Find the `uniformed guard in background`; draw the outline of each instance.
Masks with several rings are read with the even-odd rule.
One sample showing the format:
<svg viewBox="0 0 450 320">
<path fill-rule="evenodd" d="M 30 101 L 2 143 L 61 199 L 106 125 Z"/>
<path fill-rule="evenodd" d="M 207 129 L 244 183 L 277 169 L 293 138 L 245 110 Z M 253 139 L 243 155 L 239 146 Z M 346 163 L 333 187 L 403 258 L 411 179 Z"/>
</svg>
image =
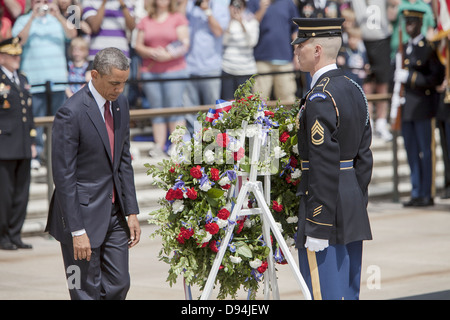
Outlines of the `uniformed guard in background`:
<svg viewBox="0 0 450 320">
<path fill-rule="evenodd" d="M 308 19 L 301 18 L 293 20 L 299 27 L 297 38 L 291 43 L 295 46 L 294 52 L 298 59 L 301 71 L 309 72 L 312 78 L 311 89 L 301 102 L 302 106 L 298 115 L 298 148 L 301 160 L 302 176 L 297 195 L 301 196 L 297 240 L 300 270 L 315 299 L 359 299 L 363 240 L 372 240 L 372 235 L 367 211 L 368 197 L 368 185 L 371 179 L 373 160 L 370 148 L 372 137 L 367 101 L 362 89 L 355 82 L 344 76 L 344 72 L 336 67 L 336 58 L 342 44 L 341 27 L 344 19 Z"/>
<path fill-rule="evenodd" d="M 401 130 L 411 174 L 411 199 L 402 204 L 406 207 L 417 206 L 433 206 L 435 153 L 434 136 L 435 118 L 440 97 L 435 88 L 443 82 L 446 70 L 439 60 L 435 49 L 421 32 L 422 22 L 424 12 L 416 10 L 404 10 L 402 13 L 405 19 L 406 31 L 410 37 L 408 43 L 403 46 L 404 68 L 395 71 L 394 80 L 405 84 L 405 101 L 402 108 L 401 121 Z"/>
<path fill-rule="evenodd" d="M 30 170 L 31 158 L 36 155 L 35 139 L 36 133 L 32 111 L 31 97 L 27 78 L 18 71 L 20 64 L 20 57 L 22 49 L 19 43 L 19 38 L 11 38 L 0 42 L 0 249 L 7 250 L 28 249 L 32 246 L 21 241 L 21 230 L 26 216 L 31 175 Z"/>
</svg>

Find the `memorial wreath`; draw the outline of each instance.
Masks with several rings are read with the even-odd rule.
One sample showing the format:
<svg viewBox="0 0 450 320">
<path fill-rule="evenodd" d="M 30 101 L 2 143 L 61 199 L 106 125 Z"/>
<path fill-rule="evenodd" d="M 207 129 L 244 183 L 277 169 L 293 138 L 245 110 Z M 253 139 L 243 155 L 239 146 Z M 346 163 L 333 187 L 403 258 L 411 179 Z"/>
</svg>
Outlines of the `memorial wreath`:
<svg viewBox="0 0 450 320">
<path fill-rule="evenodd" d="M 165 197 L 159 200 L 160 208 L 150 213 L 149 222 L 158 226 L 152 237 L 161 236 L 162 248 L 158 257 L 169 265 L 167 282 L 172 286 L 181 274 L 187 285 L 195 285 L 203 289 L 227 228 L 235 228 L 215 281 L 220 287 L 217 298 L 223 299 L 229 296 L 235 298 L 240 287 L 251 292 L 250 298 L 254 299 L 266 269 L 271 245 L 276 263 L 286 263 L 282 252 L 274 239 L 268 243 L 263 237 L 260 215 L 240 216 L 234 222 L 229 218 L 237 196 L 234 191 L 245 180 L 250 168 L 249 149 L 252 137 L 258 134 L 267 147 L 257 163 L 259 172 L 271 174 L 271 198 L 268 204 L 288 246 L 294 245 L 299 199 L 296 195 L 296 187 L 301 177 L 297 147 L 295 117 L 298 111 L 298 103 L 291 108 L 286 108 L 278 103 L 271 107 L 256 93 L 252 93 L 254 78 L 250 79 L 235 91 L 235 101 L 217 101 L 215 109 L 210 109 L 208 113 L 199 113 L 198 122 L 202 126 L 187 140 L 185 127 L 178 127 L 169 137 L 175 148 L 170 159 L 165 159 L 156 165 L 145 164 L 154 184 L 167 191 Z M 249 195 L 247 207 L 256 206 L 255 200 Z"/>
</svg>

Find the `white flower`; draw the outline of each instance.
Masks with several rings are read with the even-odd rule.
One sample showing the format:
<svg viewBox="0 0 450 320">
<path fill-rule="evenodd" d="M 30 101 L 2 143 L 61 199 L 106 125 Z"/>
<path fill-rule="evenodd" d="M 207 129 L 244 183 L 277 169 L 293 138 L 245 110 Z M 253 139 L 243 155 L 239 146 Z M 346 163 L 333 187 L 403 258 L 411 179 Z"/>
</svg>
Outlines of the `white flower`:
<svg viewBox="0 0 450 320">
<path fill-rule="evenodd" d="M 281 232 L 282 234 L 283 230 L 281 223 L 277 222 L 276 221 L 276 225 L 280 232 Z"/>
<path fill-rule="evenodd" d="M 176 213 L 183 211 L 184 207 L 183 201 L 179 200 L 175 200 L 173 204 L 172 203 L 172 207 L 175 214 Z"/>
<path fill-rule="evenodd" d="M 265 117 L 265 115 L 264 111 L 259 111 L 254 115 L 254 119 L 256 120 L 261 117 L 263 117 L 261 118 Z"/>
<path fill-rule="evenodd" d="M 227 226 L 228 224 L 228 220 L 220 219 L 218 219 L 217 222 L 216 222 L 219 227 L 219 228 L 223 228 Z"/>
<path fill-rule="evenodd" d="M 250 137 L 254 137 L 255 135 L 259 133 L 258 127 L 255 125 L 249 125 L 246 130 L 246 136 L 250 138 Z"/>
<path fill-rule="evenodd" d="M 218 181 L 220 182 L 218 182 L 220 186 L 224 186 L 225 185 L 230 184 L 230 181 L 227 175 L 225 175 Z"/>
<path fill-rule="evenodd" d="M 204 183 L 204 184 L 199 186 L 199 189 L 205 192 L 207 192 L 210 188 L 211 190 L 211 184 L 209 183 Z"/>
<path fill-rule="evenodd" d="M 297 169 L 295 169 L 293 173 L 292 172 L 291 177 L 292 179 L 296 179 L 300 177 L 302 173 L 301 170 Z"/>
<path fill-rule="evenodd" d="M 207 164 L 213 163 L 215 159 L 215 155 L 213 151 L 211 150 L 207 150 L 204 155 L 205 156 L 205 160 Z"/>
<path fill-rule="evenodd" d="M 289 237 L 286 239 L 286 243 L 288 247 L 289 245 L 289 247 L 295 245 L 295 240 L 293 238 Z"/>
<path fill-rule="evenodd" d="M 298 146 L 296 143 L 292 148 L 292 152 L 296 154 L 297 156 L 299 154 L 298 147 Z"/>
<path fill-rule="evenodd" d="M 212 235 L 208 232 L 202 230 L 202 231 L 197 232 L 199 233 L 199 235 L 198 239 L 202 239 L 201 240 L 202 243 L 209 242 L 212 237 Z"/>
<path fill-rule="evenodd" d="M 282 148 L 278 146 L 274 148 L 274 155 L 276 159 L 278 159 L 286 155 L 286 154 Z"/>
<path fill-rule="evenodd" d="M 232 263 L 239 264 L 242 260 L 240 257 L 236 256 L 230 256 L 230 260 Z"/>
<path fill-rule="evenodd" d="M 291 132 L 293 130 L 294 126 L 292 123 L 289 123 L 287 126 L 289 132 Z"/>
<path fill-rule="evenodd" d="M 297 223 L 298 221 L 298 217 L 296 216 L 292 217 L 288 217 L 286 220 L 287 223 Z"/>
<path fill-rule="evenodd" d="M 253 224 L 252 220 L 250 219 L 246 219 L 244 222 L 244 227 L 247 228 L 251 228 Z"/>
<path fill-rule="evenodd" d="M 255 269 L 261 266 L 262 265 L 262 261 L 260 259 L 256 259 L 254 260 L 249 262 L 249 265 L 254 269 Z"/>
</svg>

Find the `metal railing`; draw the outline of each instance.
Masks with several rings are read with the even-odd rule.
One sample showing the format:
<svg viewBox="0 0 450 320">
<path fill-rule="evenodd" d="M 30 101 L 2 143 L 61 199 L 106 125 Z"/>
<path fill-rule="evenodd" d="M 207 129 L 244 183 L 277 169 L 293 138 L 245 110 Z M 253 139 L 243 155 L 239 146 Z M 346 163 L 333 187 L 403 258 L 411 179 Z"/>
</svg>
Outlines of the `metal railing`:
<svg viewBox="0 0 450 320">
<path fill-rule="evenodd" d="M 134 109 L 130 107 L 130 121 L 150 119 L 154 117 L 187 114 L 194 114 L 200 112 L 207 112 L 210 108 L 214 108 L 214 105 L 201 105 L 195 106 L 171 108 Z M 35 126 L 42 126 L 46 135 L 43 148 L 45 153 L 47 171 L 46 178 L 48 189 L 48 200 L 50 201 L 53 191 L 53 180 L 51 158 L 51 152 L 52 128 L 54 116 L 45 116 L 34 118 Z M 398 185 L 399 181 L 398 174 L 398 167 L 397 148 L 396 137 L 399 135 L 394 133 L 393 154 L 393 180 L 394 184 L 393 189 L 393 200 L 397 202 L 399 198 Z M 129 84 L 135 84 L 147 82 L 176 81 L 182 81 L 202 80 L 234 77 L 230 75 L 222 75 L 220 76 L 194 77 L 186 78 L 159 79 L 139 80 L 135 79 L 129 80 Z M 57 82 L 53 83 L 48 81 L 44 84 L 35 85 L 32 87 L 44 86 L 47 99 L 47 114 L 50 114 L 51 106 L 52 86 L 63 84 L 67 85 L 74 84 L 85 84 L 85 82 Z M 386 101 L 391 99 L 391 93 L 387 94 L 370 94 L 366 95 L 368 102 Z M 302 76 L 299 71 L 286 71 L 282 72 L 261 73 L 255 76 L 274 75 L 288 73 L 295 73 L 298 78 Z M 278 103 L 287 107 L 291 107 L 295 101 L 267 101 L 268 105 L 275 105 Z M 254 75 L 248 75 L 249 78 Z"/>
</svg>

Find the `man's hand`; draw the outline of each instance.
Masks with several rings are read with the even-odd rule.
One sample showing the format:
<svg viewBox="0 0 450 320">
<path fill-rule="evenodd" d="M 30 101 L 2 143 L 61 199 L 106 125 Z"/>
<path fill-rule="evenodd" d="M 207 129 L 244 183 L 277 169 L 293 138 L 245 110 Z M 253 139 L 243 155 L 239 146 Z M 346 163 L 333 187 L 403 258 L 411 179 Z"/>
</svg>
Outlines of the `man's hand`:
<svg viewBox="0 0 450 320">
<path fill-rule="evenodd" d="M 86 233 L 83 234 L 79 236 L 74 236 L 73 239 L 74 259 L 77 260 L 81 260 L 85 259 L 88 261 L 90 261 L 92 251 L 91 250 L 90 242 L 88 237 Z"/>
<path fill-rule="evenodd" d="M 140 240 L 141 231 L 138 219 L 137 218 L 136 214 L 130 214 L 128 217 L 128 225 L 130 232 L 129 248 L 130 248 L 136 245 Z"/>
</svg>

